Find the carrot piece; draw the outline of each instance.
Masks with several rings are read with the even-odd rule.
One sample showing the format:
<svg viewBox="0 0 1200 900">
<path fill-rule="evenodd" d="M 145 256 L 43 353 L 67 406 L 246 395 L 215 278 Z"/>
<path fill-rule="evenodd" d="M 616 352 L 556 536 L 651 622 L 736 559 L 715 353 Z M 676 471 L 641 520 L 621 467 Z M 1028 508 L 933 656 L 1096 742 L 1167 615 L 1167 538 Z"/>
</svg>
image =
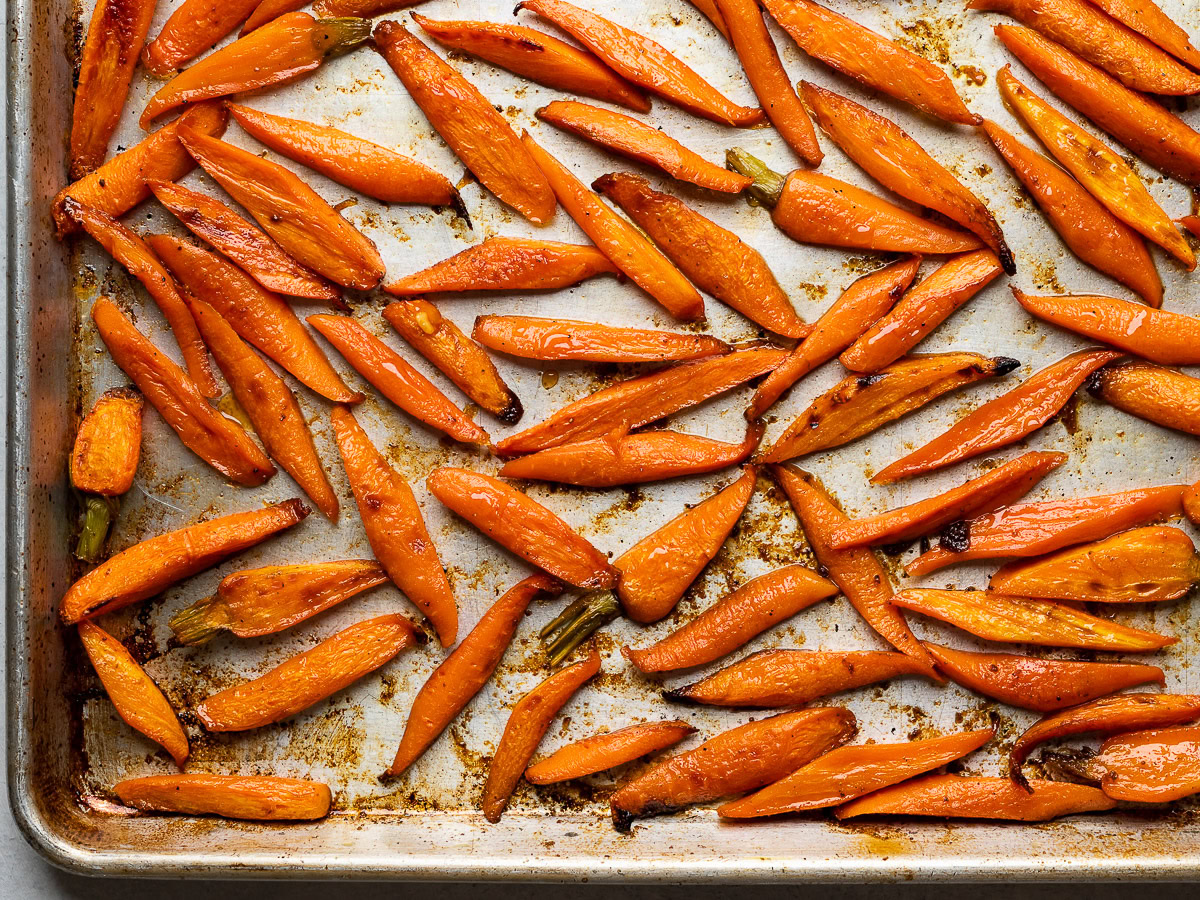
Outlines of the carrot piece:
<svg viewBox="0 0 1200 900">
<path fill-rule="evenodd" d="M 849 690 L 904 675 L 928 675 L 928 668 L 906 654 L 890 651 L 829 651 L 771 650 L 755 653 L 697 682 L 678 689 L 663 692 L 664 698 L 675 702 L 730 707 L 772 708 L 798 706 L 832 693 Z"/>
<path fill-rule="evenodd" d="M 458 626 L 458 613 L 454 596 L 412 490 L 407 481 L 394 470 L 374 446 L 347 407 L 338 406 L 333 409 L 332 418 L 338 447 L 372 551 L 397 587 L 427 616 L 436 630 L 442 646 L 449 647 L 455 642 Z"/>
<path fill-rule="evenodd" d="M 308 510 L 300 500 L 293 499 L 248 512 L 233 514 L 146 539 L 119 553 L 86 574 L 69 588 L 60 603 L 59 616 L 65 624 L 75 624 L 83 619 L 120 609 L 155 595 L 181 580 L 206 569 L 296 524 L 308 515 Z"/>
<path fill-rule="evenodd" d="M 334 17 L 353 16 L 361 16 L 365 18 L 369 18 L 407 8 L 420 4 L 425 0 L 318 0 L 313 6 L 314 11 L 321 15 Z"/>
<path fill-rule="evenodd" d="M 629 173 L 602 175 L 592 186 L 621 207 L 629 216 L 663 251 L 685 276 L 705 291 L 761 326 L 787 337 L 798 338 L 806 336 L 812 328 L 797 315 L 790 301 L 778 284 L 765 259 L 734 234 L 689 207 L 682 201 L 670 195 L 652 190 L 646 178 Z"/>
<path fill-rule="evenodd" d="M 225 818 L 259 820 L 316 820 L 328 815 L 332 795 L 326 785 L 306 780 L 265 776 L 242 776 L 207 774 L 179 774 L 141 777 L 120 782 L 113 789 L 123 803 L 143 811 L 180 813 L 190 815 L 217 815 Z"/>
<path fill-rule="evenodd" d="M 1039 371 L 1011 390 L 960 419 L 946 432 L 875 474 L 870 480 L 872 484 L 888 483 L 941 468 L 1018 441 L 1042 426 L 1058 413 L 1078 388 L 1095 371 L 1122 355 L 1109 351 L 1090 349 L 1071 354 Z M 1142 312 L 1153 312 L 1138 304 Z"/>
<path fill-rule="evenodd" d="M 792 711 L 736 727 L 721 733 L 694 749 L 667 759 L 622 785 L 609 799 L 614 826 L 618 831 L 628 831 L 634 818 L 671 813 L 689 806 L 756 789 L 779 779 L 849 739 L 857 730 L 855 716 L 839 706 Z"/>
<path fill-rule="evenodd" d="M 167 750 L 179 768 L 183 768 L 189 754 L 188 739 L 170 703 L 155 683 L 119 640 L 88 620 L 78 623 L 79 637 L 95 671 L 123 721 Z"/>
<path fill-rule="evenodd" d="M 474 402 L 507 424 L 515 424 L 521 417 L 523 410 L 520 400 L 502 379 L 487 353 L 477 344 L 472 341 L 451 321 L 443 317 L 433 304 L 422 298 L 391 302 L 383 311 L 384 317 L 405 340 L 441 371 Z"/>
<path fill-rule="evenodd" d="M 339 351 L 354 368 L 386 397 L 414 418 L 464 443 L 485 444 L 491 442 L 488 434 L 468 417 L 434 385 L 397 353 L 373 335 L 357 320 L 346 316 L 312 315 L 306 320 Z"/>
<path fill-rule="evenodd" d="M 419 634 L 404 615 L 390 614 L 359 622 L 331 636 L 309 650 L 291 657 L 258 678 L 211 695 L 197 707 L 196 714 L 209 732 L 246 731 L 285 720 L 342 690 L 385 664 L 410 645 L 420 642 Z"/>
<path fill-rule="evenodd" d="M 933 331 L 946 319 L 1002 273 L 999 259 L 989 250 L 983 249 L 949 260 L 908 292 L 891 310 L 873 324 L 853 345 L 840 355 L 839 360 L 846 368 L 856 372 L 877 372 L 895 362 Z"/>
<path fill-rule="evenodd" d="M 747 467 L 741 477 L 711 497 L 681 513 L 666 524 L 638 542 L 613 563 L 620 574 L 617 591 L 623 611 L 633 621 L 646 624 L 658 621 L 671 612 L 689 586 L 721 549 L 745 508 L 755 488 L 757 474 L 754 467 Z"/>
<path fill-rule="evenodd" d="M 526 359 L 621 363 L 692 360 L 730 352 L 731 346 L 713 336 L 652 330 L 615 327 L 575 320 L 502 315 L 484 315 L 476 318 L 472 334 L 474 340 L 495 351 Z"/>
<path fill-rule="evenodd" d="M 483 614 L 474 628 L 438 667 L 421 688 L 412 702 L 408 719 L 395 758 L 387 770 L 387 775 L 400 775 L 419 758 L 487 682 L 498 665 L 529 605 L 541 593 L 558 594 L 562 585 L 545 575 L 533 575 L 514 585 Z"/>
<path fill-rule="evenodd" d="M 853 520 L 830 531 L 830 545 L 837 549 L 866 545 L 882 545 L 907 541 L 936 532 L 956 521 L 984 515 L 1014 502 L 1026 493 L 1043 478 L 1066 460 L 1066 454 L 1058 452 L 1030 451 L 952 489 L 939 495 L 870 517 Z"/>
<path fill-rule="evenodd" d="M 1147 38 L 1193 68 L 1200 69 L 1200 52 L 1192 43 L 1186 31 L 1177 24 L 1151 0 L 1091 0 L 1095 5 L 1124 25 Z"/>
<path fill-rule="evenodd" d="M 1137 802 L 1162 803 L 1179 799 L 1200 792 L 1200 725 L 1143 731 L 1111 737 L 1103 743 L 1098 754 L 1089 764 L 1102 771 L 1101 788 L 1106 795 L 1116 800 Z"/>
<path fill-rule="evenodd" d="M 236 29 L 254 10 L 260 0 L 236 0 L 218 5 L 209 0 L 186 0 L 175 8 L 156 37 L 145 46 L 141 55 L 142 63 L 154 74 L 163 77 L 211 48 Z"/>
<path fill-rule="evenodd" d="M 1168 369 L 1148 363 L 1133 362 L 1119 367 L 1100 369 L 1088 383 L 1088 390 L 1110 405 L 1151 422 L 1187 433 L 1200 436 L 1200 380 L 1173 369 Z"/>
<path fill-rule="evenodd" d="M 611 732 L 603 732 L 566 745 L 545 759 L 529 767 L 525 772 L 525 779 L 534 785 L 546 785 L 579 778 L 619 766 L 676 744 L 697 731 L 693 726 L 680 720 L 636 724 Z"/>
<path fill-rule="evenodd" d="M 931 115 L 950 122 L 969 125 L 980 125 L 980 117 L 971 113 L 957 93 L 950 79 L 938 66 L 875 32 L 810 0 L 766 0 L 765 5 L 769 13 L 807 54 L 867 86 L 911 105 Z"/>
<path fill-rule="evenodd" d="M 485 819 L 493 824 L 499 821 L 517 784 L 543 737 L 557 714 L 583 684 L 600 671 L 600 655 L 593 649 L 587 658 L 552 675 L 524 696 L 513 708 L 500 741 L 490 763 L 482 804 Z"/>
<path fill-rule="evenodd" d="M 1156 308 L 1162 305 L 1163 285 L 1144 242 L 1138 234 L 1113 214 L 1072 177 L 1049 160 L 1023 144 L 995 123 L 987 119 L 982 126 L 997 150 L 1035 200 L 1053 228 L 1076 256 L 1088 264 L 1133 290 L 1149 305 Z"/>
<path fill-rule="evenodd" d="M 562 0 L 523 0 L 515 10 L 527 9 L 549 21 L 572 36 L 623 78 L 674 103 L 692 114 L 726 125 L 741 127 L 759 124 L 763 119 L 763 110 L 738 105 L 729 100 L 677 57 L 655 41 L 598 15 Z"/>
<path fill-rule="evenodd" d="M 303 0 L 262 0 L 254 8 L 250 15 L 243 24 L 238 36 L 242 37 L 283 15 L 300 9 L 309 4 Z"/>
<path fill-rule="evenodd" d="M 893 122 L 842 96 L 804 81 L 801 88 L 803 96 L 823 130 L 860 167 L 887 188 L 913 202 L 947 216 L 975 234 L 997 254 L 1006 273 L 1015 274 L 1015 263 L 999 225 L 985 205 L 950 172 L 937 162 L 910 136 Z"/>
<path fill-rule="evenodd" d="M 616 74 L 592 54 L 542 32 L 518 25 L 476 21 L 436 21 L 414 13 L 413 19 L 423 31 L 444 47 L 465 52 L 540 84 L 550 87 L 616 104 L 644 113 L 649 112 L 652 105 L 645 94 Z"/>
<path fill-rule="evenodd" d="M 110 496 L 120 496 L 131 488 L 140 457 L 144 398 L 135 388 L 111 388 L 101 395 L 81 422 L 74 441 L 70 461 L 71 486 L 80 491 Z"/>
<path fill-rule="evenodd" d="M 234 573 L 221 580 L 215 594 L 199 601 L 175 614 L 169 623 L 176 640 L 185 645 L 199 645 L 226 631 L 239 638 L 257 637 L 282 631 L 388 580 L 385 570 L 374 560 L 345 560 L 332 562 L 291 565 L 274 565 Z"/>
<path fill-rule="evenodd" d="M 888 575 L 873 552 L 865 548 L 833 549 L 829 536 L 833 529 L 849 521 L 813 476 L 791 466 L 771 466 L 772 475 L 783 490 L 796 513 L 819 565 L 837 585 L 869 626 L 894 647 L 923 665 L 930 676 L 936 678 L 931 658 L 909 628 L 902 613 L 894 604 L 893 589 Z"/>
<path fill-rule="evenodd" d="M 838 587 L 802 565 L 790 565 L 752 579 L 705 610 L 699 615 L 649 647 L 643 649 L 623 648 L 622 653 L 642 672 L 663 672 L 702 665 L 729 654 L 768 629 L 808 607 L 837 593 Z"/>
<path fill-rule="evenodd" d="M 772 446 L 760 455 L 763 462 L 774 463 L 843 445 L 870 433 L 932 402 L 945 394 L 988 378 L 1001 376 L 1018 367 L 1018 361 L 1003 357 L 991 359 L 969 352 L 905 357 L 873 375 L 850 375 L 818 398 L 794 420 Z"/>
</svg>

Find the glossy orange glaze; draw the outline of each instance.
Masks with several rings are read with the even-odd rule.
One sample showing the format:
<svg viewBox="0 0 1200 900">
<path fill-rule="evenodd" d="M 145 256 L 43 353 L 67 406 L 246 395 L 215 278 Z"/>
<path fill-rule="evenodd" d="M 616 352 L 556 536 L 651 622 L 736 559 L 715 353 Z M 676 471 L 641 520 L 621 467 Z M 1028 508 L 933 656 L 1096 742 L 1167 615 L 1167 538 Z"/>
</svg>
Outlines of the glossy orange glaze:
<svg viewBox="0 0 1200 900">
<path fill-rule="evenodd" d="M 127 387 L 109 389 L 101 395 L 79 425 L 70 457 L 70 482 L 76 490 L 108 496 L 120 496 L 131 488 L 140 457 L 144 398 L 137 390 Z"/>
<path fill-rule="evenodd" d="M 1149 39 L 1194 69 L 1200 69 L 1200 52 L 1192 43 L 1186 31 L 1165 14 L 1152 0 L 1093 0 L 1095 5 L 1126 26 Z"/>
<path fill-rule="evenodd" d="M 113 788 L 123 803 L 143 811 L 181 813 L 191 815 L 211 814 L 234 819 L 267 820 L 308 820 L 321 818 L 328 814 L 332 795 L 326 785 L 305 780 L 264 776 L 246 776 L 203 774 L 150 776 L 122 781 Z"/>
<path fill-rule="evenodd" d="M 1029 782 L 1029 791 L 1024 790 L 1006 777 L 947 775 L 930 775 L 893 786 L 850 802 L 834 811 L 839 820 L 863 815 L 900 815 L 1038 822 L 1073 814 L 1112 809 L 1116 803 L 1094 787 L 1057 781 L 1037 780 Z"/>
<path fill-rule="evenodd" d="M 369 18 L 407 8 L 420 4 L 425 0 L 318 0 L 313 6 L 314 11 L 320 15 L 330 17 L 360 16 L 365 18 Z"/>
<path fill-rule="evenodd" d="M 1200 436 L 1200 380 L 1173 369 L 1169 369 L 1149 363 L 1133 362 L 1126 365 L 1102 369 L 1089 381 L 1088 388 L 1090 392 L 1112 406 L 1151 422 L 1187 433 Z"/>
<path fill-rule="evenodd" d="M 308 4 L 302 0 L 261 0 L 244 23 L 239 33 L 240 36 L 244 36 L 283 15 L 302 8 Z"/>
<path fill-rule="evenodd" d="M 1123 801 L 1162 803 L 1182 798 L 1200 792 L 1200 725 L 1144 731 L 1115 736 L 1105 741 L 1091 765 L 1103 771 L 1101 788 L 1107 796 Z"/>
<path fill-rule="evenodd" d="M 619 363 L 692 360 L 730 352 L 730 345 L 710 335 L 617 327 L 577 320 L 510 315 L 484 315 L 476 318 L 472 334 L 473 339 L 493 350 L 526 359 Z"/>
<path fill-rule="evenodd" d="M 720 10 L 717 6 L 715 0 L 690 0 L 692 6 L 702 12 L 705 16 L 727 41 L 729 38 L 729 31 L 722 14 Z"/>
<path fill-rule="evenodd" d="M 678 720 L 637 724 L 587 737 L 567 745 L 526 770 L 525 777 L 531 784 L 544 785 L 578 778 L 616 767 L 676 744 L 696 731 L 689 723 Z"/>
<path fill-rule="evenodd" d="M 141 58 L 146 68 L 159 77 L 163 77 L 218 44 L 251 14 L 259 4 L 259 0 L 234 0 L 219 4 L 212 0 L 186 0 L 175 8 L 156 37 L 143 48 Z"/>
</svg>

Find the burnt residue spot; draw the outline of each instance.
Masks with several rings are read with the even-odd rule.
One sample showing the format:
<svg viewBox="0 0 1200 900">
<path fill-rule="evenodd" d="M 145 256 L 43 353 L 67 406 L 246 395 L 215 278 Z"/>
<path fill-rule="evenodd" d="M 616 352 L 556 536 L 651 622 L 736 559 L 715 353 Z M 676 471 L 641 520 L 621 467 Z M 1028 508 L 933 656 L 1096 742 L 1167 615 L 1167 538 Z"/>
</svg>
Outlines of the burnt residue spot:
<svg viewBox="0 0 1200 900">
<path fill-rule="evenodd" d="M 949 524 L 943 529 L 939 537 L 939 548 L 948 552 L 961 553 L 968 551 L 970 544 L 970 526 L 966 521 L 960 519 Z"/>
<path fill-rule="evenodd" d="M 880 372 L 875 374 L 865 375 L 857 377 L 856 385 L 860 389 L 865 389 L 883 380 L 886 376 Z"/>
<path fill-rule="evenodd" d="M 1009 357 L 996 357 L 992 359 L 993 370 L 993 374 L 998 377 L 1006 375 L 1018 369 L 1021 365 L 1020 361 Z"/>
</svg>

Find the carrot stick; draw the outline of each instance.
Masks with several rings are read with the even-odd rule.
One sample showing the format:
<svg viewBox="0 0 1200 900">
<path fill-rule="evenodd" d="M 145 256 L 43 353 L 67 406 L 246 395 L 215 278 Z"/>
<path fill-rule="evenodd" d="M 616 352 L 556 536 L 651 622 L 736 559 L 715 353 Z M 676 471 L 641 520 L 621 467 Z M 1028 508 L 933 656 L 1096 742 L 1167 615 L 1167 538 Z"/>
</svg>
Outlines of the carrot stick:
<svg viewBox="0 0 1200 900">
<path fill-rule="evenodd" d="M 1089 382 L 1088 390 L 1112 406 L 1151 422 L 1187 433 L 1200 436 L 1200 380 L 1173 369 L 1168 369 L 1148 363 L 1133 362 L 1119 367 L 1100 369 Z"/>
<path fill-rule="evenodd" d="M 79 425 L 70 457 L 70 477 L 72 486 L 79 491 L 114 497 L 124 494 L 132 485 L 140 457 L 144 398 L 135 388 L 111 388 L 101 395 Z"/>
<path fill-rule="evenodd" d="M 603 732 L 567 745 L 526 770 L 525 779 L 534 785 L 546 785 L 579 778 L 620 766 L 654 752 L 673 746 L 696 731 L 694 727 L 680 720 L 636 724 L 611 732 Z"/>
<path fill-rule="evenodd" d="M 365 18 L 369 18 L 407 8 L 420 4 L 425 0 L 318 0 L 313 6 L 314 11 L 321 15 L 334 17 L 351 16 L 361 16 Z"/>
<path fill-rule="evenodd" d="M 1144 36 L 1193 68 L 1200 69 L 1200 52 L 1192 43 L 1186 32 L 1160 9 L 1152 0 L 1091 0 L 1103 11 L 1131 29 Z"/>
<path fill-rule="evenodd" d="M 413 700 L 403 736 L 394 759 L 387 771 L 387 775 L 400 775 L 419 758 L 487 682 L 498 665 L 529 605 L 541 593 L 558 594 L 562 588 L 559 583 L 545 575 L 534 575 L 523 580 L 512 587 L 486 611 L 471 631 L 425 682 Z"/>
<path fill-rule="evenodd" d="M 887 483 L 938 469 L 1018 441 L 1039 428 L 1059 412 L 1082 383 L 1095 371 L 1121 355 L 1113 352 L 1091 349 L 1071 354 L 1039 371 L 1011 390 L 960 419 L 943 434 L 875 474 L 870 480 L 873 484 Z"/>
<path fill-rule="evenodd" d="M 716 3 L 716 0 L 689 0 L 692 6 L 699 10 L 721 34 L 728 41 L 730 36 L 728 27 L 721 12 Z"/>
<path fill-rule="evenodd" d="M 283 15 L 300 9 L 309 4 L 300 0 L 261 0 L 243 24 L 238 36 L 244 36 Z"/>
<path fill-rule="evenodd" d="M 455 599 L 411 488 L 378 451 L 347 407 L 334 407 L 332 418 L 339 450 L 372 551 L 396 585 L 431 621 L 444 648 L 453 645 L 457 636 L 458 614 Z"/>
<path fill-rule="evenodd" d="M 214 46 L 231 33 L 253 12 L 260 0 L 235 0 L 222 4 L 215 4 L 208 0 L 186 0 L 175 8 L 154 40 L 145 45 L 141 55 L 142 62 L 155 76 L 164 77 Z"/>
<path fill-rule="evenodd" d="M 838 591 L 836 586 L 804 566 L 790 565 L 752 579 L 705 610 L 698 616 L 646 649 L 623 648 L 622 653 L 642 672 L 662 672 L 702 665 L 729 654 L 773 626 L 817 602 L 835 595 Z"/>
<path fill-rule="evenodd" d="M 619 363 L 692 360 L 727 353 L 732 349 L 727 343 L 709 335 L 614 327 L 576 320 L 502 315 L 484 315 L 476 318 L 472 338 L 492 350 L 525 359 Z"/>
<path fill-rule="evenodd" d="M 493 824 L 499 821 L 517 784 L 538 746 L 557 714 L 581 686 L 600 671 L 600 655 L 593 649 L 585 659 L 552 675 L 524 696 L 513 709 L 489 767 L 482 805 L 485 818 Z"/>
<path fill-rule="evenodd" d="M 149 776 L 121 781 L 113 789 L 124 804 L 147 812 L 167 812 L 195 815 L 211 814 L 233 819 L 268 820 L 316 820 L 328 815 L 332 795 L 326 785 L 306 780 L 265 776 L 243 776 L 203 774 Z"/>
<path fill-rule="evenodd" d="M 1108 738 L 1090 764 L 1102 771 L 1101 788 L 1107 796 L 1120 801 L 1163 803 L 1189 796 L 1200 791 L 1200 726 L 1148 730 Z"/>
<path fill-rule="evenodd" d="M 1116 804 L 1095 787 L 1038 779 L 1029 783 L 1029 793 L 1016 786 L 1008 778 L 938 774 L 911 780 L 851 801 L 835 810 L 838 819 L 867 815 L 901 815 L 1039 822 L 1067 815 L 1112 809 Z"/>
</svg>

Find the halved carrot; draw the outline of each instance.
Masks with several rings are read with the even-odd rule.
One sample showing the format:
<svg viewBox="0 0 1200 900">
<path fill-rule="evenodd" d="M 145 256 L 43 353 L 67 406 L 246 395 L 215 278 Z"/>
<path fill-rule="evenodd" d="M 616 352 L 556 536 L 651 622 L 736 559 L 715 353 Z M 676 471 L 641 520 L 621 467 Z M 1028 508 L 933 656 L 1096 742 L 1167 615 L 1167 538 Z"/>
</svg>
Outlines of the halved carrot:
<svg viewBox="0 0 1200 900">
<path fill-rule="evenodd" d="M 323 16 L 341 17 L 346 16 L 359 16 L 370 18 L 420 4 L 425 0 L 317 0 L 313 7 L 314 11 Z"/>
<path fill-rule="evenodd" d="M 186 0 L 175 8 L 156 37 L 145 46 L 141 54 L 142 63 L 155 75 L 163 77 L 213 47 L 238 27 L 254 10 L 260 0 L 239 0 L 218 4 L 208 0 Z"/>
<path fill-rule="evenodd" d="M 680 720 L 672 720 L 631 725 L 616 731 L 601 733 L 566 745 L 545 759 L 529 767 L 525 773 L 525 780 L 537 785 L 551 784 L 582 777 L 616 767 L 676 744 L 696 731 L 693 726 Z"/>
<path fill-rule="evenodd" d="M 402 614 L 389 614 L 356 623 L 326 639 L 311 649 L 289 658 L 260 677 L 209 696 L 196 709 L 197 717 L 209 732 L 244 731 L 283 721 L 342 690 L 385 664 L 411 645 L 422 642 L 423 637 Z"/>
<path fill-rule="evenodd" d="M 339 405 L 333 409 L 332 419 L 339 450 L 372 551 L 397 587 L 427 616 L 435 628 L 442 646 L 449 647 L 455 642 L 458 626 L 458 613 L 454 596 L 414 495 L 407 481 L 397 473 L 373 445 L 348 408 Z"/>
<path fill-rule="evenodd" d="M 761 326 L 787 337 L 798 338 L 806 336 L 812 328 L 797 315 L 790 301 L 778 284 L 765 259 L 736 235 L 695 211 L 678 198 L 653 190 L 646 179 L 630 172 L 603 175 L 593 183 L 593 187 L 618 204 L 688 278 L 705 291 Z"/>
<path fill-rule="evenodd" d="M 692 360 L 729 352 L 732 348 L 727 343 L 709 335 L 617 327 L 569 319 L 506 315 L 484 315 L 476 318 L 472 334 L 474 340 L 493 350 L 526 359 L 620 363 Z"/>
<path fill-rule="evenodd" d="M 530 10 L 568 33 L 625 79 L 670 101 L 693 114 L 719 123 L 740 127 L 758 124 L 764 117 L 761 109 L 744 107 L 730 101 L 677 57 L 655 41 L 598 15 L 562 0 L 524 0 L 515 8 Z"/>
<path fill-rule="evenodd" d="M 150 677 L 119 640 L 91 622 L 83 621 L 78 624 L 79 636 L 91 663 L 119 715 L 128 725 L 160 745 L 169 752 L 178 767 L 183 768 L 189 754 L 188 738 L 170 703 Z"/>
<path fill-rule="evenodd" d="M 485 612 L 471 631 L 425 682 L 412 702 L 406 726 L 394 759 L 387 771 L 388 775 L 400 775 L 419 758 L 487 682 L 502 658 L 527 608 L 534 598 L 543 593 L 558 594 L 562 585 L 545 575 L 533 575 L 514 585 Z"/>
<path fill-rule="evenodd" d="M 303 0 L 261 0 L 243 24 L 238 36 L 244 36 L 283 15 L 302 8 L 309 4 Z"/>
<path fill-rule="evenodd" d="M 1084 785 L 1038 779 L 1030 782 L 1028 792 L 1013 784 L 1010 779 L 1000 777 L 935 774 L 905 782 L 854 800 L 834 810 L 837 818 L 842 819 L 865 815 L 900 815 L 1038 822 L 1075 814 L 1112 809 L 1117 804 L 1096 788 Z"/>
<path fill-rule="evenodd" d="M 397 353 L 369 332 L 359 321 L 346 316 L 312 315 L 306 320 L 339 351 L 357 371 L 386 397 L 413 417 L 465 443 L 486 444 L 490 442 L 488 433 L 470 419 L 434 385 Z"/>
<path fill-rule="evenodd" d="M 1102 744 L 1098 755 L 1090 761 L 1089 766 L 1102 772 L 1100 785 L 1105 794 L 1115 800 L 1139 802 L 1165 803 L 1200 792 L 1200 725 L 1142 731 L 1110 737 Z"/>
<path fill-rule="evenodd" d="M 1133 362 L 1122 366 L 1102 369 L 1096 373 L 1088 383 L 1088 390 L 1112 406 L 1151 422 L 1200 437 L 1200 380 L 1173 369 L 1169 369 L 1148 363 Z"/>
<path fill-rule="evenodd" d="M 217 815 L 225 818 L 257 820 L 316 820 L 328 814 L 331 803 L 331 792 L 326 785 L 306 780 L 268 776 L 244 776 L 209 774 L 182 774 L 149 776 L 121 781 L 113 789 L 124 804 L 143 811 L 179 813 L 190 815 Z"/>
<path fill-rule="evenodd" d="M 524 696 L 513 708 L 500 741 L 490 763 L 482 804 L 485 817 L 491 824 L 499 821 L 515 788 L 534 753 L 556 715 L 582 685 L 600 671 L 600 655 L 593 649 L 585 659 L 552 675 Z"/>
<path fill-rule="evenodd" d="M 1091 0 L 1095 5 L 1126 26 L 1151 40 L 1157 45 L 1195 69 L 1200 69 L 1200 52 L 1192 43 L 1186 31 L 1165 14 L 1152 0 Z"/>
<path fill-rule="evenodd" d="M 1053 418 L 1094 371 L 1121 356 L 1117 352 L 1089 349 L 1071 354 L 1039 371 L 1011 390 L 960 419 L 946 432 L 875 474 L 870 480 L 873 484 L 887 483 L 938 469 L 1021 440 Z M 1143 312 L 1154 312 L 1138 305 Z"/>
<path fill-rule="evenodd" d="M 860 167 L 887 188 L 913 202 L 943 214 L 974 233 L 997 254 L 1006 273 L 1015 274 L 1015 262 L 1000 227 L 987 207 L 948 170 L 938 163 L 910 136 L 893 122 L 842 96 L 807 82 L 802 82 L 802 94 L 823 130 Z"/>
<path fill-rule="evenodd" d="M 140 457 L 144 397 L 131 387 L 111 388 L 101 394 L 80 424 L 73 443 L 70 461 L 70 482 L 76 490 L 108 496 L 120 496 L 131 488 Z"/>
<path fill-rule="evenodd" d="M 256 510 L 229 515 L 144 540 L 117 554 L 79 579 L 68 590 L 60 603 L 59 614 L 64 624 L 75 624 L 83 619 L 120 609 L 158 594 L 172 585 L 258 543 L 304 519 L 309 511 L 300 500 L 292 499 Z"/>
<path fill-rule="evenodd" d="M 750 580 L 706 609 L 700 614 L 649 647 L 642 649 L 623 647 L 622 653 L 642 672 L 663 672 L 702 665 L 729 654 L 760 634 L 811 605 L 836 594 L 839 588 L 803 565 L 790 565 L 770 572 Z"/>
<path fill-rule="evenodd" d="M 1141 237 L 1097 200 L 1072 177 L 1049 160 L 1023 144 L 995 123 L 987 119 L 982 126 L 995 147 L 1036 202 L 1055 230 L 1075 255 L 1086 263 L 1135 291 L 1152 307 L 1161 307 L 1163 291 L 1161 279 Z"/>
<path fill-rule="evenodd" d="M 725 22 L 722 13 L 716 4 L 716 0 L 690 0 L 692 6 L 699 10 L 723 36 L 727 41 L 730 37 L 728 27 Z"/>
</svg>

